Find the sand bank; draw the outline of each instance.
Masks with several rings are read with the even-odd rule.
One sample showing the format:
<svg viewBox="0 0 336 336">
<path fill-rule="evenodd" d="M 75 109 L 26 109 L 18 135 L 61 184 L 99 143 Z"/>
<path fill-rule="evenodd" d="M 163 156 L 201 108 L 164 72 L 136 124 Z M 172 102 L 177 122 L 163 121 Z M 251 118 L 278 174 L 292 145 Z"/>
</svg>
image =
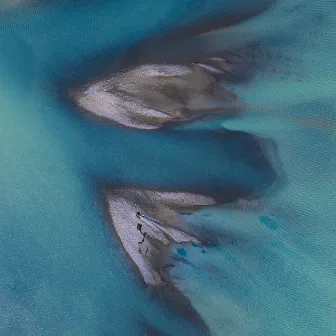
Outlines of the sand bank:
<svg viewBox="0 0 336 336">
<path fill-rule="evenodd" d="M 70 96 L 80 108 L 90 114 L 130 128 L 147 129 L 157 129 L 164 125 L 188 120 L 215 113 L 224 113 L 227 109 L 231 110 L 240 108 L 234 93 L 222 87 L 219 83 L 219 77 L 231 71 L 233 66 L 228 60 L 221 58 L 210 58 L 200 63 L 189 63 L 185 65 L 149 64 L 139 66 L 124 72 L 114 74 L 103 80 L 75 89 L 70 90 Z"/>
<path fill-rule="evenodd" d="M 165 272 L 165 265 L 171 244 L 177 243 L 190 242 L 201 244 L 208 243 L 202 239 L 199 233 L 189 228 L 184 224 L 183 217 L 180 212 L 193 208 L 212 205 L 216 203 L 214 199 L 203 195 L 184 192 L 166 192 L 137 189 L 115 189 L 106 191 L 106 198 L 111 221 L 126 252 L 136 265 L 140 272 L 146 285 L 159 286 L 168 282 Z M 136 215 L 138 211 L 142 214 L 138 219 Z M 138 224 L 141 224 L 141 231 L 138 230 Z"/>
</svg>

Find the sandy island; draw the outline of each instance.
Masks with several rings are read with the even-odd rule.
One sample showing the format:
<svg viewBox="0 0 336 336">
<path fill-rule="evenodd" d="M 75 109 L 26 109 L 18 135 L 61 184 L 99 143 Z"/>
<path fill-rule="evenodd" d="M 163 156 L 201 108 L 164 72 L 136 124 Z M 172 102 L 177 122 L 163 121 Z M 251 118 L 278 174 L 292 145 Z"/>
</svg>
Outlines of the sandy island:
<svg viewBox="0 0 336 336">
<path fill-rule="evenodd" d="M 198 244 L 206 244 L 198 232 L 194 232 L 183 223 L 183 216 L 178 213 L 199 207 L 207 206 L 216 204 L 216 201 L 210 197 L 192 193 L 182 192 L 166 192 L 137 189 L 124 189 L 106 190 L 106 200 L 111 221 L 125 250 L 139 270 L 145 283 L 152 286 L 158 286 L 169 283 L 165 269 L 171 244 L 177 243 L 190 242 Z M 135 215 L 140 211 L 140 216 Z"/>
<path fill-rule="evenodd" d="M 69 95 L 82 110 L 94 116 L 105 119 L 126 127 L 141 129 L 157 129 L 167 124 L 195 119 L 207 115 L 222 113 L 243 108 L 242 104 L 238 102 L 234 93 L 220 85 L 219 80 L 221 76 L 232 71 L 233 63 L 221 57 L 210 57 L 206 62 L 190 63 L 185 65 L 161 64 L 148 64 L 139 66 L 124 72 L 114 74 L 105 79 L 70 90 Z"/>
</svg>

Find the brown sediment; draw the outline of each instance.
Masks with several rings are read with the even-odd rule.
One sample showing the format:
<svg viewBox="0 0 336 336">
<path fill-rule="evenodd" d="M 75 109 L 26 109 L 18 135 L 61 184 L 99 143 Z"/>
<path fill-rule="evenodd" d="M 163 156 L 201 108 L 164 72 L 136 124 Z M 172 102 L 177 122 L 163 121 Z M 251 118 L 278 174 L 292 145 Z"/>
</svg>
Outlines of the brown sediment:
<svg viewBox="0 0 336 336">
<path fill-rule="evenodd" d="M 107 199 L 107 195 L 109 188 L 108 186 L 102 186 L 102 197 L 101 197 L 106 218 L 110 225 L 111 230 L 115 233 L 113 236 L 129 263 L 130 268 L 132 269 L 132 273 L 143 287 L 148 295 L 149 295 L 154 299 L 159 301 L 163 304 L 168 306 L 172 310 L 182 317 L 205 336 L 210 336 L 211 334 L 209 328 L 200 315 L 193 307 L 189 299 L 179 290 L 178 290 L 169 277 L 168 272 L 165 272 L 166 279 L 166 283 L 158 287 L 154 287 L 147 284 L 143 281 L 143 276 L 136 263 L 124 249 L 122 240 L 115 227 L 109 211 L 109 207 Z M 166 251 L 158 256 L 157 260 L 154 260 L 158 268 L 162 268 L 167 261 L 169 253 L 166 247 Z M 147 325 L 149 335 L 155 335 L 156 330 L 152 326 Z M 160 248 L 164 247 L 159 241 L 157 243 Z M 163 335 L 161 332 L 157 335 Z"/>
<path fill-rule="evenodd" d="M 216 113 L 226 114 L 227 109 L 239 110 L 240 106 L 234 93 L 220 86 L 215 74 L 209 70 L 195 64 L 190 64 L 182 66 L 175 64 L 165 65 L 149 64 L 134 68 L 123 73 L 114 74 L 97 82 L 84 85 L 76 89 L 70 89 L 68 95 L 81 110 L 98 117 L 129 128 L 146 129 L 157 129 L 167 123 L 177 123 L 197 118 L 201 116 Z"/>
<path fill-rule="evenodd" d="M 216 52 L 214 56 L 208 51 L 203 55 L 199 55 L 199 59 L 182 62 L 171 62 L 166 58 L 161 63 L 152 58 L 145 63 L 140 62 L 134 67 L 127 67 L 122 71 L 113 73 L 94 80 L 89 80 L 85 84 L 69 90 L 68 97 L 80 111 L 101 120 L 127 128 L 135 128 L 139 130 L 151 131 L 204 118 L 216 118 L 220 117 L 230 118 L 241 114 L 253 108 L 239 101 L 233 92 L 219 84 L 223 81 L 230 83 L 245 81 L 249 78 L 256 51 L 255 45 L 249 45 L 245 48 L 233 49 L 220 53 Z M 211 71 L 210 68 L 217 69 L 218 73 Z M 162 71 L 161 76 L 154 73 Z M 202 63 L 191 63 L 196 60 Z M 209 68 L 203 67 L 202 64 L 211 67 Z M 151 70 L 146 72 L 143 68 Z M 164 57 L 168 56 L 165 52 Z"/>
<path fill-rule="evenodd" d="M 161 257 L 172 243 L 192 242 L 202 244 L 203 242 L 201 235 L 185 225 L 181 216 L 178 212 L 178 209 L 190 208 L 190 206 L 195 206 L 199 207 L 217 204 L 215 200 L 208 196 L 187 192 L 166 192 L 142 189 L 128 188 L 117 188 L 105 192 L 110 215 L 113 221 L 113 224 L 119 236 L 126 251 L 137 265 L 142 275 L 145 282 L 154 286 L 160 286 L 166 283 L 166 275 L 162 274 L 161 263 Z M 145 246 L 138 246 L 139 238 L 143 235 L 137 231 L 138 220 L 135 216 L 136 212 L 146 213 L 146 217 L 140 216 L 140 219 L 145 226 L 146 238 Z M 146 247 L 148 254 L 144 254 Z"/>
</svg>

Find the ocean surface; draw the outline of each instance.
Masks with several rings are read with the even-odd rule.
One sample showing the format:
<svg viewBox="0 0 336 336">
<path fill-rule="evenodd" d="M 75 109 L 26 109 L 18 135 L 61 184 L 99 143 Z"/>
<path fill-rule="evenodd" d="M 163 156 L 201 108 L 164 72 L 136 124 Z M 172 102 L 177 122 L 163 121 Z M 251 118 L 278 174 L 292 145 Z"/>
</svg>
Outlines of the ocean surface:
<svg viewBox="0 0 336 336">
<path fill-rule="evenodd" d="M 335 242 L 336 176 L 334 172 L 336 161 L 335 125 L 336 89 L 336 6 L 334 1 L 281 0 L 266 4 L 259 1 L 205 0 L 136 1 L 132 0 L 62 1 L 6 1 L 0 5 L 0 254 L 0 334 L 8 336 L 29 335 L 105 336 L 112 335 L 204 335 L 194 320 L 162 296 L 146 288 L 136 274 L 109 224 L 102 198 L 102 186 L 142 186 L 165 189 L 216 191 L 224 195 L 244 188 L 253 191 L 257 198 L 204 209 L 186 217 L 188 222 L 218 233 L 218 244 L 202 249 L 189 243 L 175 250 L 191 263 L 181 263 L 171 270 L 172 280 L 213 335 L 263 336 L 270 335 L 336 335 L 336 257 Z M 246 103 L 254 107 L 245 114 L 232 119 L 200 120 L 165 131 L 147 132 L 120 128 L 85 115 L 66 99 L 66 91 L 79 83 L 96 78 L 110 69 L 117 69 L 127 51 L 138 43 L 186 25 L 221 18 L 258 13 L 251 18 L 233 26 L 223 34 L 209 38 L 209 45 L 224 44 L 241 47 L 253 44 L 260 51 L 249 82 L 232 84 L 230 88 Z M 267 150 L 274 170 L 253 156 L 256 149 L 255 139 L 264 138 L 273 144 Z"/>
</svg>

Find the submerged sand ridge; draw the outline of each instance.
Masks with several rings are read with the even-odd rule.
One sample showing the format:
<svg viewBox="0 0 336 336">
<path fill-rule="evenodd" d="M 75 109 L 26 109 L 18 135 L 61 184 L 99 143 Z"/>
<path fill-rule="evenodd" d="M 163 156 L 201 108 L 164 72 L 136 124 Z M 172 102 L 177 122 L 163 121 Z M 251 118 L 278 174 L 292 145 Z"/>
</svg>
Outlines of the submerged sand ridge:
<svg viewBox="0 0 336 336">
<path fill-rule="evenodd" d="M 234 64 L 222 57 L 211 57 L 206 62 L 198 63 L 190 63 L 185 65 L 163 64 L 151 64 L 141 65 L 130 70 L 114 74 L 103 80 L 70 91 L 70 95 L 79 107 L 90 114 L 119 124 L 128 127 L 142 129 L 156 129 L 166 124 L 190 120 L 205 115 L 225 112 L 225 109 L 238 109 L 239 107 L 235 94 L 229 90 L 222 87 L 219 83 L 220 76 L 233 72 Z"/>
<path fill-rule="evenodd" d="M 112 224 L 116 231 L 125 250 L 139 270 L 146 284 L 154 286 L 159 286 L 169 282 L 165 270 L 165 265 L 171 244 L 178 243 L 192 242 L 198 244 L 208 243 L 202 239 L 198 233 L 193 231 L 184 224 L 183 218 L 178 211 L 217 204 L 213 198 L 199 194 L 183 192 L 164 192 L 158 191 L 126 188 L 122 189 L 107 190 L 106 195 L 108 209 Z M 140 211 L 140 216 L 135 215 Z"/>
</svg>

